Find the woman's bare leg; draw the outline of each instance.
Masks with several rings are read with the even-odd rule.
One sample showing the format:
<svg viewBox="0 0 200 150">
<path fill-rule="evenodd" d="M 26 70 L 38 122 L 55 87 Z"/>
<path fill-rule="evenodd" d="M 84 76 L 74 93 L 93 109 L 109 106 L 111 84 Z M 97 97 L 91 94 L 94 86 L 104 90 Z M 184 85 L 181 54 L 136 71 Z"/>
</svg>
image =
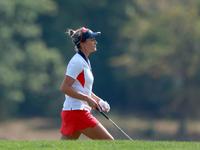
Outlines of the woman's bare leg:
<svg viewBox="0 0 200 150">
<path fill-rule="evenodd" d="M 61 134 L 61 140 L 76 140 L 80 137 L 81 133 L 79 131 L 75 131 L 73 135 L 67 135 Z"/>
<path fill-rule="evenodd" d="M 110 133 L 103 127 L 104 126 L 100 124 L 102 123 L 100 123 L 93 128 L 89 127 L 83 130 L 78 131 L 84 134 L 84 135 L 92 139 L 107 140 L 114 140 L 114 139 Z"/>
</svg>

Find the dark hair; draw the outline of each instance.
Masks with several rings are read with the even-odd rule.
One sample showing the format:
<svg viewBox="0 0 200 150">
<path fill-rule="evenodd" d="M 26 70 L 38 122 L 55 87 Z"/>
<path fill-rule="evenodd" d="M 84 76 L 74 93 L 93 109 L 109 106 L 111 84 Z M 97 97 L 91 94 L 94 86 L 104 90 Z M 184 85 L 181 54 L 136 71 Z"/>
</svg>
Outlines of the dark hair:
<svg viewBox="0 0 200 150">
<path fill-rule="evenodd" d="M 74 44 L 78 41 L 80 40 L 82 32 L 82 28 L 80 28 L 75 31 L 71 29 L 67 29 L 69 30 L 66 32 L 72 39 L 72 43 Z M 76 46 L 75 47 L 75 51 L 79 51 L 77 50 L 81 48 L 80 45 L 80 44 Z"/>
</svg>

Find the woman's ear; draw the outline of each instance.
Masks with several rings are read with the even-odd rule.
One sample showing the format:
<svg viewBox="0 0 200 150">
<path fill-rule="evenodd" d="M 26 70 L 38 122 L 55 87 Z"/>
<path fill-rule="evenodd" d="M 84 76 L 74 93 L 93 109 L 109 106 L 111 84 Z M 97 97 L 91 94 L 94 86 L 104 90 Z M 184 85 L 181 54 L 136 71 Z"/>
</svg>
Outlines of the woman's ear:
<svg viewBox="0 0 200 150">
<path fill-rule="evenodd" d="M 84 48 L 85 44 L 81 42 L 80 45 L 81 48 Z"/>
</svg>

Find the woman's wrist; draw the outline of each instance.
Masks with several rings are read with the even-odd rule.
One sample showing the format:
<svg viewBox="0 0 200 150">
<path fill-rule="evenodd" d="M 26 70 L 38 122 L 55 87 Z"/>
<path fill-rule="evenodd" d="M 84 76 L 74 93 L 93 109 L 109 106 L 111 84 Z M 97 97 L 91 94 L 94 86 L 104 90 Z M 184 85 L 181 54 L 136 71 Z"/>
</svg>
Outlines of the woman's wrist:
<svg viewBox="0 0 200 150">
<path fill-rule="evenodd" d="M 100 100 L 99 98 L 99 103 L 101 103 L 105 101 L 101 99 Z"/>
<path fill-rule="evenodd" d="M 98 104 L 100 104 L 104 102 L 102 99 L 100 99 Z"/>
</svg>

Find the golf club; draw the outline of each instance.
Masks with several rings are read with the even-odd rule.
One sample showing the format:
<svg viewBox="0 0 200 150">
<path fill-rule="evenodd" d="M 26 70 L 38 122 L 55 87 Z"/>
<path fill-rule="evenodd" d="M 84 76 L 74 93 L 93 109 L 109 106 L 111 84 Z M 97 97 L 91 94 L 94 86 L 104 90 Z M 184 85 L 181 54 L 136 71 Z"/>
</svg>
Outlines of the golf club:
<svg viewBox="0 0 200 150">
<path fill-rule="evenodd" d="M 101 111 L 101 113 L 97 107 L 95 108 L 106 118 L 114 125 L 126 136 L 132 141 L 133 141 L 124 131 L 111 120 L 105 113 Z M 99 105 L 100 109 L 102 108 L 100 107 Z"/>
</svg>

